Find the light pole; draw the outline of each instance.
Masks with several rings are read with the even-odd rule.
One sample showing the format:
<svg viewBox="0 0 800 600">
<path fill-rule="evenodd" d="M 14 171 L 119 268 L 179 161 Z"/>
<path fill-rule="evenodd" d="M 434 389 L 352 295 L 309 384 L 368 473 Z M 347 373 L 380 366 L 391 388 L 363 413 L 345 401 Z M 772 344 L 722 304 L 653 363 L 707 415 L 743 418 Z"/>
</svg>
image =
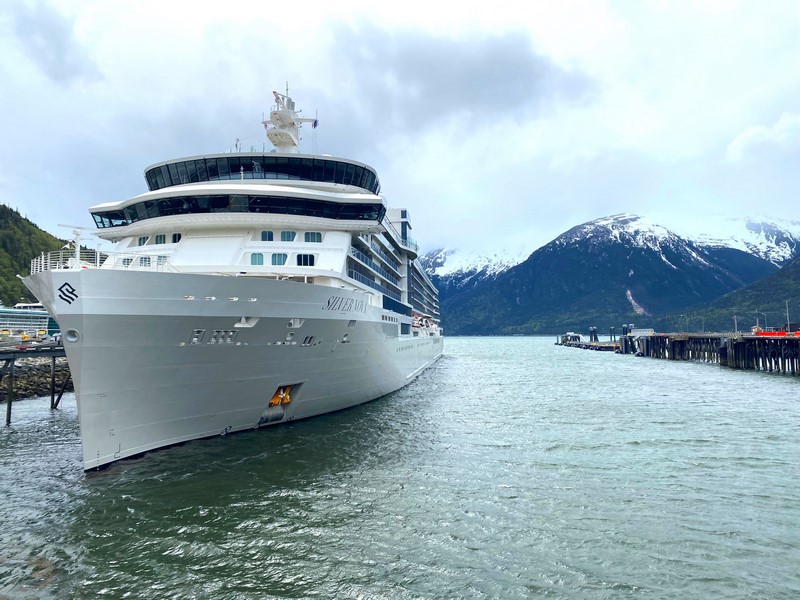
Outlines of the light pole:
<svg viewBox="0 0 800 600">
<path fill-rule="evenodd" d="M 734 317 L 734 327 L 735 333 L 738 333 L 738 322 L 736 313 L 734 311 L 733 319 Z"/>
<path fill-rule="evenodd" d="M 767 315 L 767 313 L 762 312 L 761 314 L 765 317 L 765 321 L 764 328 L 765 331 L 768 330 Z"/>
</svg>

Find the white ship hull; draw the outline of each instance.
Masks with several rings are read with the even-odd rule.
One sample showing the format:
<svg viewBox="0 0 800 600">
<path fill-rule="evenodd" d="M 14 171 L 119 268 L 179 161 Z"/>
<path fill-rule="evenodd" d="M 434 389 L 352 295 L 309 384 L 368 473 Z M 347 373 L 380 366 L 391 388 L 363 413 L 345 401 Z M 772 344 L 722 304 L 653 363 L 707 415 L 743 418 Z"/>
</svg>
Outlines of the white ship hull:
<svg viewBox="0 0 800 600">
<path fill-rule="evenodd" d="M 399 335 L 399 323 L 384 320 L 385 310 L 371 305 L 366 292 L 286 281 L 243 277 L 91 269 L 43 271 L 25 278 L 25 282 L 59 323 L 76 391 L 85 469 L 92 469 L 143 452 L 181 442 L 305 418 L 347 408 L 385 395 L 407 384 L 442 354 L 442 337 Z"/>
</svg>

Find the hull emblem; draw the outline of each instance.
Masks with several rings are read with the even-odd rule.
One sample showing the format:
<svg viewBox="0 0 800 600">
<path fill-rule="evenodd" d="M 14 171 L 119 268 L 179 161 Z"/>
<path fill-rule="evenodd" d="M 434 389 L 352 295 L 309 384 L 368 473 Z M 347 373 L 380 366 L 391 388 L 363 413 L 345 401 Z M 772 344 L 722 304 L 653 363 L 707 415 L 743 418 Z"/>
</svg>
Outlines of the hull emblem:
<svg viewBox="0 0 800 600">
<path fill-rule="evenodd" d="M 72 304 L 78 297 L 77 290 L 68 282 L 64 282 L 58 289 L 59 292 L 58 297 L 64 301 L 68 304 Z"/>
</svg>

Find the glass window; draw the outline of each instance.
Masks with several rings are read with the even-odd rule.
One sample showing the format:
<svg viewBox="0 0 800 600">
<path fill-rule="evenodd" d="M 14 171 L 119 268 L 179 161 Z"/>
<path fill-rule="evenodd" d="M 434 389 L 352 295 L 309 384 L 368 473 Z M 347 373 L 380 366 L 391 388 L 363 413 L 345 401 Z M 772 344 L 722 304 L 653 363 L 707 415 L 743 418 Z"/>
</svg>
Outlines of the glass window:
<svg viewBox="0 0 800 600">
<path fill-rule="evenodd" d="M 356 186 L 362 186 L 362 180 L 364 173 L 363 167 L 357 166 L 355 168 L 355 172 L 352 184 Z"/>
<path fill-rule="evenodd" d="M 314 266 L 315 262 L 315 257 L 311 254 L 297 254 L 297 266 Z"/>
<path fill-rule="evenodd" d="M 144 218 L 153 218 L 161 216 L 158 206 L 158 201 L 146 201 L 141 204 L 144 211 Z"/>
<path fill-rule="evenodd" d="M 302 169 L 301 174 L 303 178 L 309 180 L 311 179 L 311 175 L 313 171 L 313 166 L 314 160 L 311 158 L 302 158 Z"/>
<path fill-rule="evenodd" d="M 240 161 L 239 157 L 235 156 L 228 159 L 231 179 L 239 179 L 242 175 Z"/>
<path fill-rule="evenodd" d="M 186 164 L 183 162 L 177 163 L 178 179 L 182 184 L 189 183 L 189 176 L 186 168 Z"/>
<path fill-rule="evenodd" d="M 338 162 L 336 166 L 335 183 L 343 183 L 345 177 L 346 167 L 345 163 Z"/>
<path fill-rule="evenodd" d="M 206 169 L 209 180 L 219 180 L 219 173 L 216 159 L 209 159 L 206 162 Z"/>
<path fill-rule="evenodd" d="M 306 200 L 305 205 L 305 216 L 311 216 L 320 217 L 324 216 L 324 208 L 327 203 L 322 201 L 310 200 Z"/>
<path fill-rule="evenodd" d="M 293 198 L 288 200 L 285 213 L 288 214 L 301 215 L 305 215 L 306 205 L 306 200 L 299 198 Z"/>
<path fill-rule="evenodd" d="M 151 258 L 148 256 L 144 256 L 140 257 L 140 266 L 142 267 L 149 268 L 151 265 Z"/>
<path fill-rule="evenodd" d="M 235 195 L 230 197 L 230 201 L 229 206 L 231 212 L 248 212 L 249 209 L 248 198 L 247 196 L 239 195 Z"/>
<path fill-rule="evenodd" d="M 180 179 L 177 168 L 176 164 L 168 164 L 169 173 L 172 185 L 177 185 L 180 183 Z"/>
<path fill-rule="evenodd" d="M 284 157 L 276 157 L 276 161 L 275 170 L 277 179 L 289 179 L 288 170 L 288 158 Z"/>
<path fill-rule="evenodd" d="M 182 236 L 182 234 L 180 233 L 173 233 L 172 236 L 172 243 L 177 243 L 181 240 Z"/>
<path fill-rule="evenodd" d="M 230 212 L 231 196 L 225 195 L 214 195 L 207 197 L 208 212 Z"/>
<path fill-rule="evenodd" d="M 274 253 L 271 260 L 272 264 L 278 266 L 285 265 L 288 255 L 284 253 Z"/>
<path fill-rule="evenodd" d="M 264 258 L 262 253 L 252 253 L 250 259 L 251 257 L 251 265 L 255 265 L 259 266 L 264 264 Z"/>
<path fill-rule="evenodd" d="M 166 235 L 164 234 L 157 234 L 155 237 L 155 244 L 165 244 L 166 242 Z"/>
<path fill-rule="evenodd" d="M 334 181 L 335 170 L 336 168 L 336 164 L 334 161 L 326 160 L 324 162 L 324 181 L 330 182 Z"/>
<path fill-rule="evenodd" d="M 138 239 L 138 246 L 142 246 L 146 244 L 149 238 L 148 236 L 140 236 Z"/>
<path fill-rule="evenodd" d="M 343 183 L 348 184 L 348 185 L 353 183 L 353 178 L 355 171 L 355 166 L 350 163 L 347 167 Z"/>
<path fill-rule="evenodd" d="M 304 175 L 301 163 L 301 159 L 297 158 L 289 158 L 288 160 L 287 173 L 290 179 L 302 179 Z"/>
<path fill-rule="evenodd" d="M 199 159 L 195 161 L 195 163 L 199 181 L 208 181 L 208 176 L 206 168 L 204 159 Z"/>
<path fill-rule="evenodd" d="M 127 267 L 131 265 L 133 260 L 132 258 L 124 258 L 122 262 L 124 267 Z"/>
<path fill-rule="evenodd" d="M 225 158 L 216 158 L 219 179 L 230 179 L 230 173 L 228 160 Z"/>
<path fill-rule="evenodd" d="M 197 166 L 195 161 L 187 161 L 184 163 L 186 166 L 187 172 L 190 182 L 198 182 L 199 180 L 197 172 Z"/>
<path fill-rule="evenodd" d="M 262 231 L 261 234 L 261 241 L 270 241 L 270 242 L 274 240 L 274 236 L 272 231 Z"/>
<path fill-rule="evenodd" d="M 146 178 L 149 190 L 153 191 L 159 188 L 156 174 L 155 170 L 147 171 Z"/>
<path fill-rule="evenodd" d="M 304 237 L 304 242 L 312 242 L 321 243 L 322 239 L 322 232 L 305 232 Z"/>
<path fill-rule="evenodd" d="M 167 187 L 173 184 L 172 183 L 170 178 L 168 166 L 164 165 L 157 168 L 156 173 L 160 188 Z"/>
<path fill-rule="evenodd" d="M 324 160 L 318 159 L 313 160 L 313 181 L 322 181 L 324 172 Z"/>
<path fill-rule="evenodd" d="M 281 231 L 281 241 L 284 242 L 289 242 L 294 241 L 296 234 L 296 232 L 292 231 Z"/>
<path fill-rule="evenodd" d="M 268 179 L 275 179 L 275 173 L 276 157 L 272 156 L 265 156 L 263 164 L 264 172 L 264 177 Z"/>
<path fill-rule="evenodd" d="M 181 214 L 189 214 L 243 212 L 284 214 L 351 220 L 380 220 L 385 213 L 385 207 L 380 204 L 342 204 L 334 202 L 277 196 L 259 196 L 222 195 L 184 196 L 140 202 L 120 210 L 92 214 L 98 227 L 118 227 L 146 219 Z M 296 232 L 285 231 L 281 233 L 281 241 L 295 241 Z"/>
<path fill-rule="evenodd" d="M 253 196 L 249 196 L 249 211 L 259 213 L 269 213 L 271 206 L 271 199 L 267 197 Z"/>
</svg>

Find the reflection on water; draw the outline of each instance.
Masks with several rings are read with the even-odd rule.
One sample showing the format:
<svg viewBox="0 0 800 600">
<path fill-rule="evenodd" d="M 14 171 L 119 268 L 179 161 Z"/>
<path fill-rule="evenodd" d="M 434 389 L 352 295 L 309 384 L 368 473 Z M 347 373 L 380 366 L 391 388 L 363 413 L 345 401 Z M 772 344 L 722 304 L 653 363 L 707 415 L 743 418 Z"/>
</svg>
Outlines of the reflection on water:
<svg viewBox="0 0 800 600">
<path fill-rule="evenodd" d="M 13 428 L 0 431 L 0 523 L 0 598 L 174 597 L 178 598 L 349 597 L 417 598 L 421 597 L 520 598 L 549 594 L 559 597 L 607 597 L 642 592 L 654 597 L 789 597 L 800 592 L 798 565 L 798 431 L 797 379 L 556 348 L 549 340 L 528 338 L 458 339 L 448 340 L 447 353 L 422 379 L 381 400 L 339 413 L 273 428 L 189 443 L 83 475 L 74 399 L 66 398 L 62 410 L 51 413 L 45 399 L 15 404 Z"/>
</svg>

